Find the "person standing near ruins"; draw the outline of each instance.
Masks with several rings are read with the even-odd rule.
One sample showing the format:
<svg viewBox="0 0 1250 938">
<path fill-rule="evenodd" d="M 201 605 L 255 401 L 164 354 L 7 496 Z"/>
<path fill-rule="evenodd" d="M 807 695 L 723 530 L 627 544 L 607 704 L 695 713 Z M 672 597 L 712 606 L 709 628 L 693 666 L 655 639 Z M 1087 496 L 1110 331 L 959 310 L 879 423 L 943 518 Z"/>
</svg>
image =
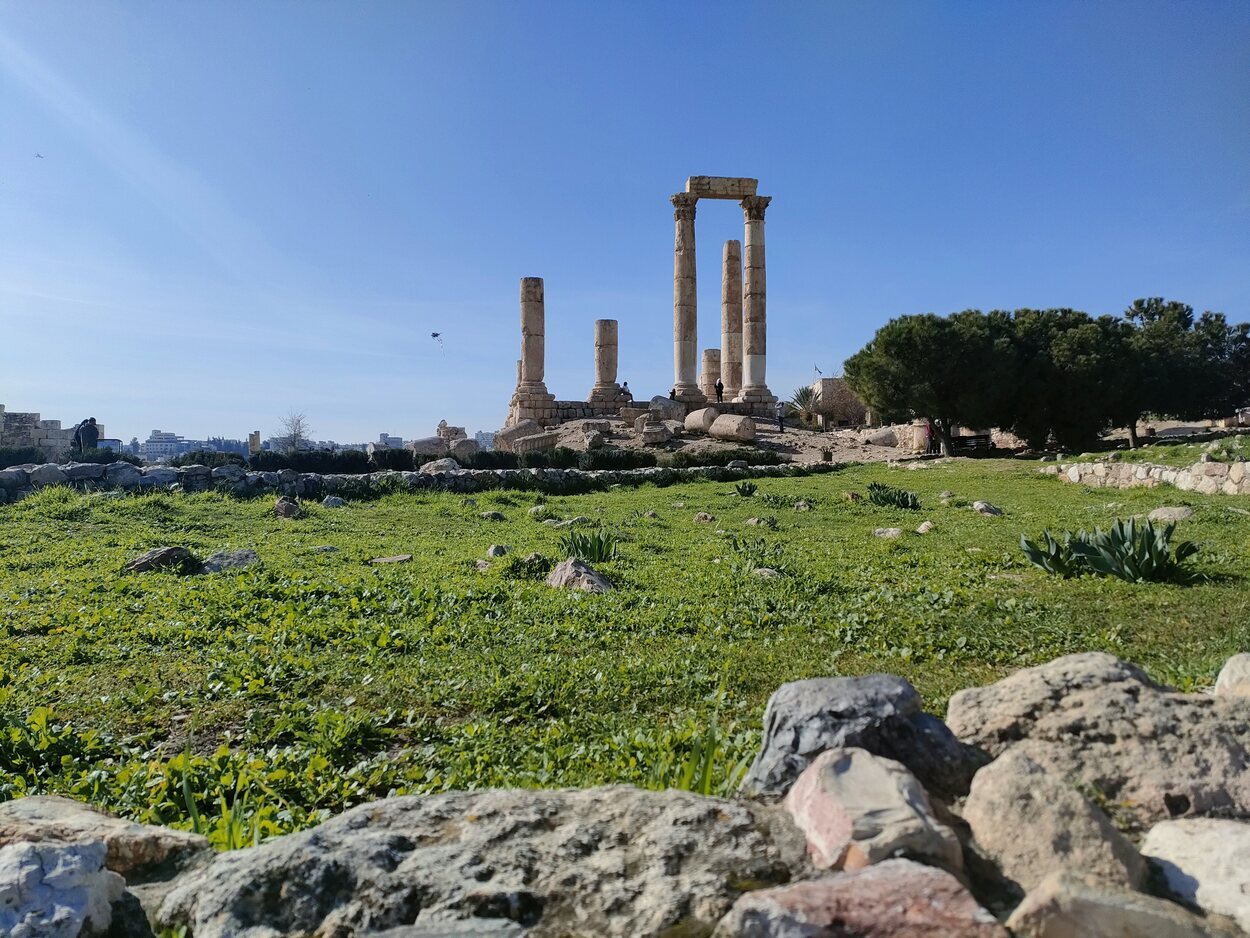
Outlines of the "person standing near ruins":
<svg viewBox="0 0 1250 938">
<path fill-rule="evenodd" d="M 75 427 L 71 441 L 71 453 L 76 453 L 81 456 L 83 450 L 82 441 L 82 434 L 83 428 L 88 424 L 85 418 Z"/>
<path fill-rule="evenodd" d="M 88 450 L 93 450 L 97 448 L 100 434 L 96 422 L 96 418 L 91 417 L 80 426 L 78 433 L 80 444 L 80 454 L 84 454 Z"/>
<path fill-rule="evenodd" d="M 775 411 L 778 427 L 778 433 L 784 433 L 784 427 L 785 403 L 778 399 L 775 405 Z"/>
<path fill-rule="evenodd" d="M 723 402 L 724 385 L 722 380 L 718 377 L 715 383 L 714 387 L 716 395 L 716 399 L 718 404 Z"/>
</svg>

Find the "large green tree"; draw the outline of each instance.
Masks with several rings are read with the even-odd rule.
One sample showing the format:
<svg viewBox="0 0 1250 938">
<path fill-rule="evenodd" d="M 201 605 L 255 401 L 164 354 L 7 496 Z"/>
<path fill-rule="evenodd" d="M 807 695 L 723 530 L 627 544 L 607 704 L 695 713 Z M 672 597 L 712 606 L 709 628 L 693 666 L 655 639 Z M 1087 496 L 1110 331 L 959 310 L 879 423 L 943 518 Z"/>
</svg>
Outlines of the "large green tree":
<svg viewBox="0 0 1250 938">
<path fill-rule="evenodd" d="M 866 347 L 846 361 L 844 371 L 847 382 L 883 421 L 902 421 L 924 416 L 932 422 L 945 455 L 951 451 L 952 431 L 956 425 L 980 427 L 994 425 L 1006 402 L 1012 399 L 1014 391 L 1003 383 L 1012 381 L 1011 371 L 996 360 L 996 354 L 1009 340 L 1010 319 L 999 313 L 984 314 L 971 310 L 945 317 L 929 314 L 905 316 L 887 322 Z"/>
</svg>

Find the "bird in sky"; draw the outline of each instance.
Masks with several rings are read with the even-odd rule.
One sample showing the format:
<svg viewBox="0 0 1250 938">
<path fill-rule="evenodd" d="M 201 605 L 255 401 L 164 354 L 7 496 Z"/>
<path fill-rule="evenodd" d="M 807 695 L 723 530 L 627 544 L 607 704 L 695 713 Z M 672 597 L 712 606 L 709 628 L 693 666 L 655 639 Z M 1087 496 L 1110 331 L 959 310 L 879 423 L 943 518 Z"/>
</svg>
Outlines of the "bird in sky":
<svg viewBox="0 0 1250 938">
<path fill-rule="evenodd" d="M 436 341 L 445 352 L 445 347 L 440 332 L 431 332 L 431 338 Z"/>
<path fill-rule="evenodd" d="M 37 158 L 41 159 L 45 158 L 42 154 L 37 152 L 34 157 Z"/>
</svg>

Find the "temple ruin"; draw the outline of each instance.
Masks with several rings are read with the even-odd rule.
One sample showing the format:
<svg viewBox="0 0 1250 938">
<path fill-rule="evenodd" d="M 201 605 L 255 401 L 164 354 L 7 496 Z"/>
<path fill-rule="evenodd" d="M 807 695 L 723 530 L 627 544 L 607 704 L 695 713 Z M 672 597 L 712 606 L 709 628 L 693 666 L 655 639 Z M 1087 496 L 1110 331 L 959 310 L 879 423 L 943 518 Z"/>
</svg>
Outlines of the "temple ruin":
<svg viewBox="0 0 1250 938">
<path fill-rule="evenodd" d="M 769 415 L 776 400 L 766 384 L 766 287 L 764 216 L 772 197 L 757 195 L 758 180 L 742 177 L 695 176 L 687 178 L 685 190 L 669 197 L 674 209 L 674 375 L 672 390 L 677 400 L 693 408 L 715 399 L 716 380 L 723 382 L 723 402 L 717 405 L 722 412 L 743 415 Z M 520 281 L 521 356 L 517 363 L 517 385 L 510 402 L 506 428 L 530 419 L 545 426 L 580 418 L 617 416 L 632 404 L 632 395 L 617 383 L 619 325 L 616 320 L 597 320 L 594 325 L 594 385 L 585 401 L 561 401 L 548 391 L 545 382 L 545 302 L 543 278 L 527 277 Z M 722 252 L 721 348 L 703 350 L 701 360 L 697 346 L 697 280 L 695 250 L 695 218 L 698 199 L 738 200 L 744 212 L 744 241 L 727 240 Z"/>
</svg>

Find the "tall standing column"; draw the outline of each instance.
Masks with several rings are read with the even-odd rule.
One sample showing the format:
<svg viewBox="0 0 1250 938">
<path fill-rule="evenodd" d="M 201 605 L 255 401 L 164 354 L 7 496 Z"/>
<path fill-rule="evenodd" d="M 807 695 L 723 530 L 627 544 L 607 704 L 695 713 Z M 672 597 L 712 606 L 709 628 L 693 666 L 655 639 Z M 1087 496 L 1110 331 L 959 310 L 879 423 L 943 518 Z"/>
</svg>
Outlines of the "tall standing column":
<svg viewBox="0 0 1250 938">
<path fill-rule="evenodd" d="M 530 387 L 543 384 L 545 375 L 545 311 L 544 282 L 542 278 L 528 277 L 521 280 L 520 297 L 522 387 Z"/>
<path fill-rule="evenodd" d="M 510 403 L 507 426 L 511 426 L 522 420 L 529 419 L 544 421 L 555 418 L 554 396 L 549 394 L 544 383 L 545 371 L 545 312 L 544 283 L 542 277 L 521 278 L 520 289 L 521 356 L 518 362 L 517 386 Z"/>
<path fill-rule="evenodd" d="M 594 339 L 595 363 L 595 383 L 589 395 L 589 402 L 593 404 L 618 405 L 625 403 L 625 395 L 617 382 L 618 368 L 618 320 L 605 319 L 595 321 Z"/>
<path fill-rule="evenodd" d="M 772 198 L 764 196 L 749 196 L 741 200 L 745 221 L 744 250 L 743 324 L 743 384 L 738 399 L 750 403 L 773 403 L 776 399 L 766 386 L 766 282 L 764 232 L 764 214 Z"/>
<path fill-rule="evenodd" d="M 697 196 L 687 193 L 678 193 L 670 197 L 675 210 L 674 295 L 674 387 L 677 399 L 690 402 L 701 402 L 705 400 L 697 385 L 697 286 L 694 227 Z"/>
<path fill-rule="evenodd" d="M 723 258 L 721 312 L 722 336 L 721 343 L 720 374 L 724 387 L 724 398 L 731 401 L 739 394 L 742 384 L 742 330 L 743 324 L 741 243 L 736 240 L 727 240 L 724 245 Z"/>
</svg>

